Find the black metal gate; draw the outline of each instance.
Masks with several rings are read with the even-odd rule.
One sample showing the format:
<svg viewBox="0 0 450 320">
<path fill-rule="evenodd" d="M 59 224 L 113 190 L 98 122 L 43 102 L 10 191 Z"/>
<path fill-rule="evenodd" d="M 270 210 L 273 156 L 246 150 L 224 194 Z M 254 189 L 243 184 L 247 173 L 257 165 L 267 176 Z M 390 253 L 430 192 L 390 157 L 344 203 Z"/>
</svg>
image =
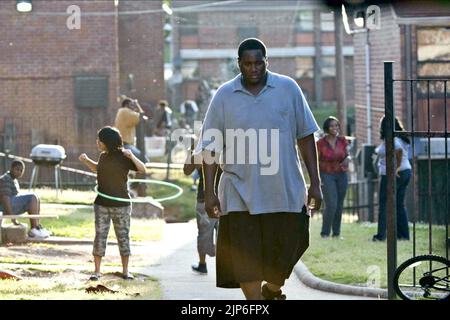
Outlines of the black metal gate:
<svg viewBox="0 0 450 320">
<path fill-rule="evenodd" d="M 447 86 L 450 79 L 429 78 L 425 79 L 393 79 L 393 62 L 384 62 L 386 136 L 386 158 L 387 202 L 386 212 L 387 226 L 387 261 L 388 299 L 395 299 L 396 295 L 393 287 L 394 275 L 397 265 L 397 235 L 396 206 L 396 183 L 394 137 L 408 136 L 411 140 L 412 190 L 412 213 L 409 217 L 413 224 L 412 243 L 412 256 L 416 256 L 417 241 L 416 234 L 416 222 L 421 221 L 426 222 L 428 229 L 428 254 L 436 253 L 436 241 L 433 237 L 433 225 L 440 224 L 445 226 L 445 238 L 438 242 L 445 250 L 439 253 L 448 259 L 450 202 L 450 187 L 449 134 L 448 129 L 450 121 L 447 103 Z M 396 131 L 394 124 L 395 117 L 394 94 L 394 83 L 402 84 L 402 89 L 407 97 L 410 119 L 410 127 L 403 131 Z M 438 148 L 440 152 L 439 156 L 435 156 Z M 424 143 L 418 145 L 418 140 Z M 438 145 L 436 142 L 443 142 Z M 418 107 L 420 103 L 420 111 Z"/>
</svg>

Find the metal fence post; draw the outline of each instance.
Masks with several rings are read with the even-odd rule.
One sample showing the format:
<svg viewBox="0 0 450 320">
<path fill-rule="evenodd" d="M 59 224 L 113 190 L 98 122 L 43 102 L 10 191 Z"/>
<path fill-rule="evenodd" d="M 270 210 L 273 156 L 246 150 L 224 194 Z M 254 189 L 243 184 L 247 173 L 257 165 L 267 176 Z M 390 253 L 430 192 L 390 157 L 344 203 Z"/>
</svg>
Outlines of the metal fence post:
<svg viewBox="0 0 450 320">
<path fill-rule="evenodd" d="M 393 62 L 385 61 L 384 66 L 385 114 L 385 119 L 386 127 L 384 128 L 385 132 L 386 162 L 386 176 L 387 184 L 386 188 L 387 196 L 386 208 L 387 230 L 387 273 L 388 299 L 392 300 L 396 298 L 393 284 L 394 274 L 397 266 L 396 219 L 396 185 L 394 139 L 394 114 L 393 105 L 394 101 L 393 86 Z"/>
<path fill-rule="evenodd" d="M 368 200 L 368 219 L 370 222 L 374 222 L 375 221 L 374 216 L 374 193 L 373 176 L 372 172 L 368 172 L 367 175 Z"/>
<path fill-rule="evenodd" d="M 146 154 L 145 137 L 146 133 L 146 129 L 147 123 L 144 119 L 142 113 L 140 116 L 140 120 L 137 126 L 136 127 L 136 146 L 141 152 L 144 157 Z"/>
</svg>

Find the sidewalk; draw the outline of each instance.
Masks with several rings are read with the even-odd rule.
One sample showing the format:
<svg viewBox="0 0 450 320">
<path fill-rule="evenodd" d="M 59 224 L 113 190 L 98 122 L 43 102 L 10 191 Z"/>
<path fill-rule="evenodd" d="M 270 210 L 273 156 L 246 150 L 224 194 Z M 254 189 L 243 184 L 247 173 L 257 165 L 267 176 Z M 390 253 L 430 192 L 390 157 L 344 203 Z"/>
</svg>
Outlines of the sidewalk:
<svg viewBox="0 0 450 320">
<path fill-rule="evenodd" d="M 149 248 L 149 255 L 157 255 L 160 259 L 156 265 L 142 268 L 133 268 L 132 271 L 156 277 L 159 281 L 162 289 L 163 299 L 168 300 L 243 300 L 244 297 L 240 289 L 229 289 L 217 288 L 215 282 L 215 259 L 207 256 L 208 275 L 198 275 L 191 270 L 191 264 L 196 263 L 198 259 L 196 248 L 196 241 L 197 229 L 195 221 L 185 223 L 165 224 L 162 241 Z M 289 300 L 357 300 L 378 299 L 347 294 L 340 294 L 313 289 L 300 282 L 298 275 L 310 273 L 300 263 L 296 266 L 294 271 L 283 289 Z M 318 286 L 328 283 L 315 278 Z M 330 288 L 340 289 L 339 285 Z M 310 281 L 314 277 L 308 276 Z"/>
</svg>

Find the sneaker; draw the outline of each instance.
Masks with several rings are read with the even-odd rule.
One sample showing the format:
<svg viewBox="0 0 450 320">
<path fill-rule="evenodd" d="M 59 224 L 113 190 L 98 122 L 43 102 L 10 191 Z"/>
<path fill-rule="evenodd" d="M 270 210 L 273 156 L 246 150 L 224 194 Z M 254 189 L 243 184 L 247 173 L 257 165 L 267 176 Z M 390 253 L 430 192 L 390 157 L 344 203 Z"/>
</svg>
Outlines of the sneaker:
<svg viewBox="0 0 450 320">
<path fill-rule="evenodd" d="M 41 225 L 38 225 L 37 229 L 38 229 L 45 234 L 47 234 L 47 237 L 52 235 L 52 232 L 46 229 Z"/>
<path fill-rule="evenodd" d="M 28 233 L 28 236 L 32 238 L 39 238 L 43 239 L 48 237 L 49 235 L 46 233 L 37 228 L 31 228 Z"/>
<path fill-rule="evenodd" d="M 122 277 L 124 280 L 134 280 L 134 276 L 130 273 L 128 272 L 127 274 L 123 274 Z"/>
<path fill-rule="evenodd" d="M 101 275 L 100 273 L 95 273 L 91 275 L 89 279 L 89 281 L 98 281 L 100 279 Z"/>
<path fill-rule="evenodd" d="M 202 264 L 203 263 L 199 263 L 196 265 L 192 265 L 192 269 L 193 271 L 203 275 L 206 275 L 207 273 L 207 267 L 206 263 Z"/>
<path fill-rule="evenodd" d="M 286 295 L 284 294 L 282 294 L 282 292 L 283 291 L 279 290 L 276 292 L 271 291 L 267 286 L 267 284 L 264 284 L 262 288 L 262 292 L 261 293 L 263 300 L 286 300 Z"/>
</svg>

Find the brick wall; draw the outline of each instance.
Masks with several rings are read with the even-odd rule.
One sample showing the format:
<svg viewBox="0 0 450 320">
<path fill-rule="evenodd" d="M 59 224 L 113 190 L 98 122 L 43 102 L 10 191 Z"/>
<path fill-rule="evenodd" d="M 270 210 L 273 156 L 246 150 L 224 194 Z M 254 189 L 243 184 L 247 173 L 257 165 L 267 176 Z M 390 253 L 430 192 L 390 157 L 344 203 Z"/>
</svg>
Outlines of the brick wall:
<svg viewBox="0 0 450 320">
<path fill-rule="evenodd" d="M 118 12 L 145 10 L 161 8 L 161 1 L 120 1 L 120 7 L 115 7 L 113 1 L 33 1 L 33 11 L 28 14 L 18 13 L 15 8 L 16 0 L 0 1 L 0 28 L 2 32 L 2 41 L 0 41 L 0 93 L 2 97 L 0 101 L 0 134 L 4 133 L 5 124 L 13 123 L 16 130 L 15 145 L 17 154 L 28 157 L 33 143 L 55 143 L 63 145 L 69 154 L 69 160 L 77 164 L 76 157 L 80 152 L 89 152 L 96 156 L 95 135 L 99 128 L 113 123 L 118 106 L 117 96 L 126 90 L 125 78 L 130 72 L 135 75 L 135 91 L 133 95 L 143 101 L 155 103 L 164 97 L 163 52 L 163 17 L 161 13 L 136 15 L 118 15 Z M 108 103 L 102 108 L 75 108 L 74 79 L 75 75 L 100 75 L 108 77 Z M 66 25 L 69 16 L 66 12 L 68 5 L 79 5 L 81 12 L 81 29 L 69 30 Z M 82 15 L 88 12 L 110 13 L 106 15 Z"/>
<path fill-rule="evenodd" d="M 124 14 L 127 12 L 151 10 L 161 9 L 162 0 L 146 1 L 136 1 L 119 1 L 119 47 L 120 69 L 120 85 L 122 93 L 129 95 L 154 105 L 161 99 L 165 99 L 164 72 L 164 36 L 163 32 L 164 16 L 162 12 L 155 12 L 138 15 L 134 14 Z M 130 73 L 134 75 L 134 91 L 128 91 L 127 86 L 127 78 Z"/>
<path fill-rule="evenodd" d="M 118 84 L 117 25 L 114 16 L 83 16 L 83 12 L 92 11 L 115 11 L 113 2 L 99 1 L 33 1 L 33 12 L 28 14 L 17 13 L 15 7 L 16 1 L 0 1 L 0 28 L 2 32 L 2 40 L 0 44 L 0 110 L 0 132 L 4 132 L 4 124 L 13 122 L 16 126 L 18 151 L 21 155 L 29 156 L 32 138 L 41 143 L 59 143 L 69 151 L 75 154 L 86 148 L 95 147 L 95 130 L 81 130 L 80 124 L 87 119 L 99 125 L 109 124 L 116 109 L 116 99 L 118 92 Z M 76 109 L 74 103 L 74 87 L 73 76 L 78 74 L 101 75 L 107 76 L 109 80 L 109 104 L 94 111 Z M 68 5 L 77 4 L 81 9 L 81 29 L 69 30 L 66 25 L 68 14 L 64 14 Z M 37 12 L 64 13 L 61 15 L 36 15 Z"/>
<path fill-rule="evenodd" d="M 295 10 L 288 11 L 278 10 L 275 6 L 272 10 L 243 11 L 237 10 L 216 11 L 198 12 L 196 22 L 189 21 L 183 18 L 183 13 L 177 13 L 175 27 L 188 29 L 193 23 L 198 23 L 197 34 L 182 35 L 180 39 L 180 49 L 231 49 L 235 51 L 237 57 L 237 48 L 240 41 L 239 36 L 239 28 L 252 27 L 257 27 L 258 31 L 256 36 L 263 40 L 268 48 L 269 70 L 295 77 L 297 67 L 295 57 L 277 58 L 271 56 L 271 48 L 289 48 L 301 46 L 314 47 L 314 32 L 304 32 L 300 33 L 295 30 Z M 234 61 L 225 62 L 225 59 L 198 59 L 198 80 L 226 81 L 233 76 L 226 72 L 226 63 L 234 63 Z M 323 101 L 328 102 L 335 100 L 335 78 L 323 80 Z M 334 32 L 321 32 L 321 45 L 326 46 L 334 46 Z M 353 104 L 353 98 L 352 81 L 347 81 L 347 101 L 349 105 Z M 344 39 L 345 45 L 352 45 L 352 37 L 345 34 Z M 185 6 L 194 3 L 178 0 L 173 3 Z M 346 58 L 346 71 L 352 71 L 352 64 L 347 66 L 347 62 L 353 58 Z M 188 92 L 187 85 L 183 91 L 190 95 L 196 94 Z M 308 85 L 308 91 L 313 93 L 313 87 Z M 353 74 L 349 74 L 347 78 L 352 78 Z M 311 99 L 315 97 L 311 93 Z"/>
<path fill-rule="evenodd" d="M 377 144 L 380 142 L 379 137 L 379 121 L 384 114 L 384 61 L 394 61 L 394 79 L 400 79 L 404 78 L 402 67 L 403 63 L 402 42 L 403 35 L 401 29 L 394 21 L 394 17 L 390 6 L 381 6 L 381 30 L 372 30 L 369 32 L 370 56 L 371 105 L 372 144 Z M 365 53 L 366 33 L 354 34 L 354 82 L 356 130 L 356 135 L 359 146 L 367 142 L 366 80 Z M 396 116 L 403 120 L 405 115 L 403 110 L 401 89 L 397 83 L 394 89 L 395 94 L 394 101 Z"/>
</svg>

